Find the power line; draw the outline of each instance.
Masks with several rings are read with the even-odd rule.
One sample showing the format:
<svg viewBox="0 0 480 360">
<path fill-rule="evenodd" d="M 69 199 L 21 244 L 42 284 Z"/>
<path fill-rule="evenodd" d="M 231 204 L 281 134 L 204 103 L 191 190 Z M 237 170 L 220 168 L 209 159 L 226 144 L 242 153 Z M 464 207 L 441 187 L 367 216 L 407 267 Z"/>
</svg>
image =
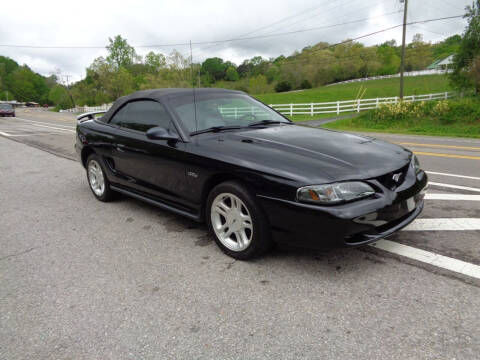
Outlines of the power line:
<svg viewBox="0 0 480 360">
<path fill-rule="evenodd" d="M 297 30 L 293 31 L 247 37 L 234 38 L 218 40 L 193 42 L 192 45 L 219 44 L 225 42 L 241 41 L 274 37 L 283 36 L 317 30 L 340 25 L 341 24 L 335 24 L 333 25 L 323 26 Z M 106 47 L 96 46 L 47 46 L 27 45 L 5 44 L 0 44 L 0 47 L 28 48 L 47 49 L 102 49 Z M 184 42 L 180 43 L 161 44 L 139 45 L 131 46 L 137 48 L 153 48 L 164 47 L 185 46 L 189 46 L 191 42 Z M 454 15 L 456 16 L 441 17 L 439 18 L 420 20 L 408 23 L 406 25 L 411 25 L 421 23 L 426 23 L 457 18 L 463 18 L 464 15 Z M 391 27 L 380 30 L 345 41 L 345 42 L 357 40 L 366 37 L 380 33 L 402 26 L 402 23 Z M 341 42 L 340 44 L 345 43 Z"/>
<path fill-rule="evenodd" d="M 242 38 L 258 32 L 265 29 L 279 24 L 280 23 L 287 21 L 287 22 L 308 12 L 310 14 L 317 11 L 321 6 L 317 6 L 302 11 L 291 16 L 285 17 L 280 20 L 265 26 L 259 28 L 253 31 L 243 35 L 239 36 L 239 38 Z M 220 45 L 225 44 L 225 45 L 229 42 L 223 43 L 224 42 L 216 44 L 210 46 L 198 49 L 201 53 L 205 51 Z M 331 8 L 323 9 L 323 16 L 342 5 L 338 5 Z M 301 19 L 292 24 L 288 24 L 283 28 L 287 28 L 294 24 L 295 24 L 303 20 Z M 344 5 L 350 3 L 357 0 L 351 0 Z M 274 28 L 273 32 L 276 31 Z M 270 31 L 268 34 L 272 33 Z M 337 0 L 337 2 L 341 0 Z"/>
<path fill-rule="evenodd" d="M 282 33 L 272 34 L 261 35 L 254 38 L 263 38 L 273 36 L 279 36 L 287 34 L 291 34 L 303 32 L 319 30 L 329 28 L 340 26 L 347 25 L 364 21 L 369 20 L 383 16 L 386 16 L 398 13 L 397 11 L 389 13 L 383 14 L 377 16 L 364 18 L 340 23 L 321 26 L 313 28 L 303 29 L 292 31 L 286 33 Z M 246 38 L 240 38 L 242 39 L 237 39 L 239 40 L 248 39 Z"/>
</svg>

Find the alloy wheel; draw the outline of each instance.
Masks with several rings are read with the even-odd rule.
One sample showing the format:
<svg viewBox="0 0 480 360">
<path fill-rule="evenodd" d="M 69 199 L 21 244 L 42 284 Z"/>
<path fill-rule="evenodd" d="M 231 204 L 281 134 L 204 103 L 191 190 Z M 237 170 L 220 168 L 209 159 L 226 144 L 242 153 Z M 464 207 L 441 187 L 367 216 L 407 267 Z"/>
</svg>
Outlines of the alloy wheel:
<svg viewBox="0 0 480 360">
<path fill-rule="evenodd" d="M 243 251 L 250 245 L 253 235 L 253 225 L 249 210 L 243 201 L 235 195 L 230 193 L 222 193 L 215 197 L 211 207 L 211 217 L 212 227 L 218 239 L 224 246 L 233 251 Z"/>
<path fill-rule="evenodd" d="M 88 165 L 88 175 L 89 183 L 94 193 L 98 196 L 102 196 L 105 190 L 105 182 L 103 172 L 99 164 L 96 160 L 91 160 Z"/>
</svg>

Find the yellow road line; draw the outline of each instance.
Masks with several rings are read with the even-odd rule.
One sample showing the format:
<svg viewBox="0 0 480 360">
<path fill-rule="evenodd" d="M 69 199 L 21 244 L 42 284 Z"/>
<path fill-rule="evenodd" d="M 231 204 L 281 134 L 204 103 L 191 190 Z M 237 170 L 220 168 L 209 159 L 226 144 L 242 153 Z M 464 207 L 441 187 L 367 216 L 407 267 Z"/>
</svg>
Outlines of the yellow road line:
<svg viewBox="0 0 480 360">
<path fill-rule="evenodd" d="M 415 152 L 415 151 L 412 153 L 419 155 L 432 156 L 439 157 L 454 158 L 465 159 L 480 160 L 480 156 L 474 156 L 460 155 L 448 154 L 440 153 L 420 152 Z"/>
<path fill-rule="evenodd" d="M 396 144 L 417 147 L 421 147 L 442 148 L 452 149 L 471 150 L 479 150 L 480 152 L 480 147 L 457 146 L 451 145 L 431 144 L 414 143 L 406 142 L 400 142 Z"/>
</svg>

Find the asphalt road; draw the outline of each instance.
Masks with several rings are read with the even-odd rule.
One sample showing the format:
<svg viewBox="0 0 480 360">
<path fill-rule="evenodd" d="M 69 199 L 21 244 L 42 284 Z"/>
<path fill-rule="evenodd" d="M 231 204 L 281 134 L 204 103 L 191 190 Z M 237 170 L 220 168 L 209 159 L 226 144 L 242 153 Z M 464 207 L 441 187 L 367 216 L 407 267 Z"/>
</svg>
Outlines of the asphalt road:
<svg viewBox="0 0 480 360">
<path fill-rule="evenodd" d="M 478 359 L 480 351 L 480 290 L 478 278 L 449 270 L 438 262 L 420 261 L 409 256 L 372 247 L 315 252 L 290 248 L 279 248 L 263 258 L 250 262 L 235 261 L 222 254 L 207 236 L 204 227 L 146 204 L 123 197 L 112 203 L 105 204 L 95 200 L 88 187 L 82 167 L 68 158 L 73 156 L 74 117 L 69 114 L 54 114 L 41 110 L 20 110 L 17 118 L 0 119 L 0 201 L 2 205 L 0 248 L 0 359 L 156 359 L 160 358 L 207 359 Z M 381 135 L 389 141 L 406 143 L 417 152 L 424 168 L 430 172 L 431 182 L 439 184 L 431 187 L 422 218 L 413 227 L 390 238 L 390 242 L 469 264 L 480 265 L 479 232 L 474 225 L 480 217 L 479 187 L 480 177 L 480 140 Z"/>
</svg>

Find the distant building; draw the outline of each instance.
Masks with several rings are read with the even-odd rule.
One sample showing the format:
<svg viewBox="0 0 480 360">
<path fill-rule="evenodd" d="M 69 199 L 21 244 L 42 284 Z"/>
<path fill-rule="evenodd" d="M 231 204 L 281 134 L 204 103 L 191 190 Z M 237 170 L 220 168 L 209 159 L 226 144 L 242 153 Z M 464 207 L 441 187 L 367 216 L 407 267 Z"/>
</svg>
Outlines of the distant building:
<svg viewBox="0 0 480 360">
<path fill-rule="evenodd" d="M 26 106 L 29 107 L 40 107 L 40 104 L 35 102 L 26 102 Z"/>
<path fill-rule="evenodd" d="M 428 70 L 447 70 L 452 67 L 451 66 L 453 62 L 453 57 L 454 56 L 453 54 L 443 59 L 437 60 L 427 67 Z"/>
</svg>

